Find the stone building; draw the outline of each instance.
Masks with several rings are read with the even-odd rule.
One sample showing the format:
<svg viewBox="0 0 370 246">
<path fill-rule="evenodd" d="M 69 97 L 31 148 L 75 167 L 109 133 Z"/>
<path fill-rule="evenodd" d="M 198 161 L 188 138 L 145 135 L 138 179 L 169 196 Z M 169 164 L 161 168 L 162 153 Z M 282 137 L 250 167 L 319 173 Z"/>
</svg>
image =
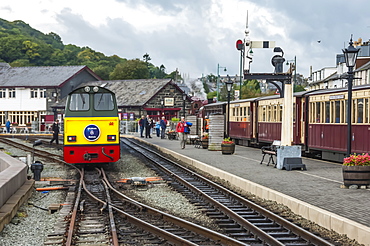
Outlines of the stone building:
<svg viewBox="0 0 370 246">
<path fill-rule="evenodd" d="M 191 98 L 175 83 L 170 79 L 141 79 L 135 80 L 97 81 L 83 84 L 85 85 L 95 85 L 103 87 L 113 91 L 116 95 L 119 111 L 123 119 L 133 120 L 141 117 L 141 115 L 148 115 L 155 120 L 158 120 L 161 116 L 165 116 L 169 120 L 173 118 L 179 118 L 184 115 L 188 116 L 191 110 Z"/>
</svg>

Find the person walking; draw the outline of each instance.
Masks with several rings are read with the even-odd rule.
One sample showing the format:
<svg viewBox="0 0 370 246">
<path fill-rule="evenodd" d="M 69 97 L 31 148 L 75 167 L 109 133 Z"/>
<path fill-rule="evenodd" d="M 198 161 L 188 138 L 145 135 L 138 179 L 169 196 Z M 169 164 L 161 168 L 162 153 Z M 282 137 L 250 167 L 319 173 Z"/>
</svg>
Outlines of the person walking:
<svg viewBox="0 0 370 246">
<path fill-rule="evenodd" d="M 184 149 L 186 144 L 187 138 L 187 134 L 185 133 L 185 129 L 187 126 L 185 119 L 185 117 L 181 117 L 181 121 L 179 122 L 178 123 L 176 127 L 176 132 L 178 133 L 180 141 L 180 146 L 183 150 Z"/>
<path fill-rule="evenodd" d="M 160 137 L 160 133 L 161 129 L 160 122 L 158 119 L 155 124 L 156 133 L 157 137 Z"/>
<path fill-rule="evenodd" d="M 145 138 L 152 138 L 150 134 L 151 129 L 152 125 L 152 122 L 148 114 L 144 121 L 145 131 Z"/>
<path fill-rule="evenodd" d="M 56 120 L 55 121 L 52 126 L 53 137 L 50 142 L 51 145 L 52 143 L 55 139 L 57 146 L 59 143 L 58 137 L 59 133 L 59 121 L 58 119 Z"/>
<path fill-rule="evenodd" d="M 140 137 L 143 138 L 144 138 L 143 133 L 144 133 L 145 125 L 145 117 L 146 116 L 142 115 L 140 120 L 139 121 L 140 133 Z"/>
<path fill-rule="evenodd" d="M 161 134 L 161 139 L 164 139 L 165 137 L 165 133 L 167 125 L 167 119 L 166 121 L 165 116 L 162 116 L 162 119 L 160 120 Z"/>
<path fill-rule="evenodd" d="M 6 129 L 6 132 L 9 133 L 10 133 L 10 128 L 11 124 L 9 119 L 8 119 L 5 125 Z"/>
</svg>

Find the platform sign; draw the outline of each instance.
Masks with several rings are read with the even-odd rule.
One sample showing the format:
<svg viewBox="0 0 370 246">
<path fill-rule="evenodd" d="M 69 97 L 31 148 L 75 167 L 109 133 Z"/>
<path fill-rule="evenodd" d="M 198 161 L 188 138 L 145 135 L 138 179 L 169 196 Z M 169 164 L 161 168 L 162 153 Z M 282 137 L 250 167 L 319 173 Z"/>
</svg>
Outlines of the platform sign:
<svg viewBox="0 0 370 246">
<path fill-rule="evenodd" d="M 127 120 L 128 118 L 128 113 L 123 113 L 123 120 Z"/>
<path fill-rule="evenodd" d="M 93 124 L 89 124 L 91 125 L 86 126 L 84 130 L 84 136 L 86 140 L 91 141 L 96 141 L 100 136 L 100 131 L 99 127 Z"/>
<path fill-rule="evenodd" d="M 130 120 L 133 121 L 135 116 L 135 114 L 133 113 L 129 113 Z"/>
</svg>

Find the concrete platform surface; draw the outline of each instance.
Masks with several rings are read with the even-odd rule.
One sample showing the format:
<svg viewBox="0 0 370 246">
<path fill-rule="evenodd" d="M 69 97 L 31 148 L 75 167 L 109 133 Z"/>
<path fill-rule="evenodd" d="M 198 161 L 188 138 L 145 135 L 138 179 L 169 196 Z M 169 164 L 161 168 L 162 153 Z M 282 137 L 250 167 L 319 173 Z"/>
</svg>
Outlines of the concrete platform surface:
<svg viewBox="0 0 370 246">
<path fill-rule="evenodd" d="M 344 189 L 340 187 L 343 183 L 342 174 L 342 166 L 338 163 L 303 158 L 303 162 L 306 166 L 306 171 L 299 170 L 285 171 L 266 165 L 269 158 L 265 158 L 264 164 L 260 165 L 262 154 L 260 149 L 241 146 L 236 146 L 235 155 L 222 155 L 221 151 L 210 151 L 206 149 L 196 148 L 192 145 L 186 145 L 186 149 L 181 149 L 179 140 L 161 139 L 155 136 L 150 139 L 129 135 L 123 137 L 134 137 L 140 140 L 157 146 L 162 150 L 213 175 L 218 176 L 247 191 L 254 193 L 262 198 L 276 201 L 287 206 L 294 212 L 326 228 L 331 229 L 341 234 L 346 234 L 350 237 L 366 245 L 370 245 L 370 218 L 369 214 L 370 200 L 370 189 Z"/>
</svg>

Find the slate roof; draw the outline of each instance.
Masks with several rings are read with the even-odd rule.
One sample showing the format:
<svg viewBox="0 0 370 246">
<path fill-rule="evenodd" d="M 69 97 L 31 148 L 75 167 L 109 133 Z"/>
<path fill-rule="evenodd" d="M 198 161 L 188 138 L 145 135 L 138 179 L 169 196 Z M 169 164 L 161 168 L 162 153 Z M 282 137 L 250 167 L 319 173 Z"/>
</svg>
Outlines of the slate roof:
<svg viewBox="0 0 370 246">
<path fill-rule="evenodd" d="M 87 85 L 94 85 L 101 86 L 108 89 L 112 91 L 116 94 L 117 102 L 118 106 L 122 107 L 127 106 L 133 107 L 138 106 L 140 107 L 144 105 L 163 88 L 168 84 L 172 83 L 172 79 L 141 79 L 137 80 L 125 80 L 103 81 L 97 81 L 85 83 L 80 86 Z M 173 83 L 174 86 L 180 91 L 179 87 Z"/>
<path fill-rule="evenodd" d="M 37 67 L 39 66 L 31 67 L 14 67 L 0 66 L 0 87 L 46 87 L 44 88 L 52 87 L 56 87 L 61 85 L 83 70 L 92 71 L 86 66 L 81 65 L 77 66 L 53 66 Z M 97 77 L 92 72 L 91 72 L 92 76 Z"/>
</svg>

